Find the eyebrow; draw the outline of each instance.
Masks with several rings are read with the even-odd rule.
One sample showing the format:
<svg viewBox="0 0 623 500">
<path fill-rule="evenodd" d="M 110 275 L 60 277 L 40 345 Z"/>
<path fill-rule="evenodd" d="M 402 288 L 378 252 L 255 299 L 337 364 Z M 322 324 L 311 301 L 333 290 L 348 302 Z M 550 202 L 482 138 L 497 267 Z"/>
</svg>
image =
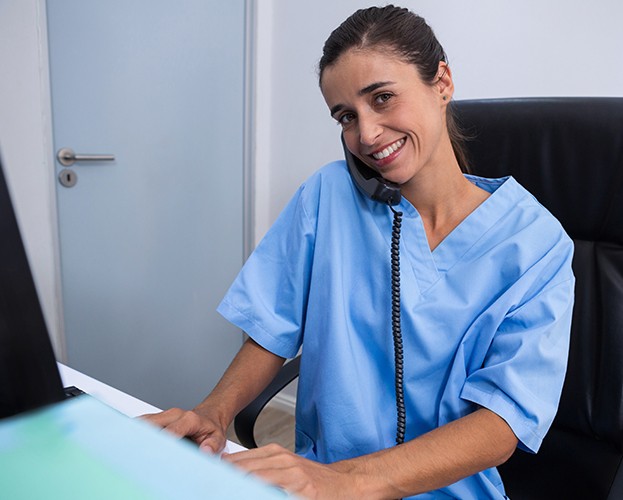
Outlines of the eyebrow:
<svg viewBox="0 0 623 500">
<path fill-rule="evenodd" d="M 380 81 L 382 82 L 377 82 L 370 84 L 358 91 L 358 95 L 362 96 L 373 92 L 379 88 L 389 85 L 393 84 L 396 82 L 388 81 Z M 339 111 L 343 109 L 346 106 L 342 104 L 337 104 L 330 109 L 331 116 L 333 116 Z"/>
</svg>

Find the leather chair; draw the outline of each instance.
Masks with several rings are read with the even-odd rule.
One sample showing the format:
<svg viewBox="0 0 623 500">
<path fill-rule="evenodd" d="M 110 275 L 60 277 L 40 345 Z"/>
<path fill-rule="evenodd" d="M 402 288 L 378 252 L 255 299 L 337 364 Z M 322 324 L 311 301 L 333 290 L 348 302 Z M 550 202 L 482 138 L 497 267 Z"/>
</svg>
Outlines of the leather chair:
<svg viewBox="0 0 623 500">
<path fill-rule="evenodd" d="M 458 101 L 453 103 L 459 123 L 468 137 L 468 153 L 473 174 L 489 177 L 513 176 L 559 219 L 575 243 L 574 270 L 576 277 L 576 298 L 573 317 L 568 370 L 557 416 L 538 453 L 534 455 L 518 450 L 500 469 L 509 496 L 512 500 L 533 499 L 623 499 L 623 98 L 525 98 Z M 259 412 L 275 393 L 297 374 L 296 365 L 286 364 L 279 384 L 268 388 L 259 398 L 236 418 L 236 432 L 246 446 L 253 446 L 253 411 Z"/>
</svg>

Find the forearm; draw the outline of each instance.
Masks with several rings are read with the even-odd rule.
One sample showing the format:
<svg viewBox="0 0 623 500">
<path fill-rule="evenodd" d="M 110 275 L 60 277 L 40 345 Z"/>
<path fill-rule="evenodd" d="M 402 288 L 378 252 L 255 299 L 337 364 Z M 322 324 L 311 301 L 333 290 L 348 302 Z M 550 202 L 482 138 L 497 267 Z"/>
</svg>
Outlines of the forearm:
<svg viewBox="0 0 623 500">
<path fill-rule="evenodd" d="M 217 412 L 219 420 L 223 426 L 228 426 L 237 413 L 254 399 L 270 382 L 275 376 L 285 360 L 261 347 L 250 338 L 244 344 L 214 389 L 200 404 L 195 407 L 195 411 L 200 414 Z"/>
<path fill-rule="evenodd" d="M 517 445 L 517 439 L 510 428 L 503 419 L 486 409 L 481 409 L 469 415 L 432 431 L 400 446 L 395 447 L 372 454 L 336 463 L 331 466 L 337 470 L 348 473 L 358 491 L 366 498 L 395 498 L 412 495 L 440 488 L 483 470 L 503 463 L 511 456 Z"/>
</svg>

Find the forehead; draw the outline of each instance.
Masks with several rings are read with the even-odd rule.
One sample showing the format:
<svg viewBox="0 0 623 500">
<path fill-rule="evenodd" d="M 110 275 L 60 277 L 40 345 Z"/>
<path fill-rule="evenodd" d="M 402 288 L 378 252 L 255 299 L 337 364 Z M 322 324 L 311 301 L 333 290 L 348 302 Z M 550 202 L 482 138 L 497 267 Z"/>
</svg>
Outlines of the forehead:
<svg viewBox="0 0 623 500">
<path fill-rule="evenodd" d="M 320 85 L 322 93 L 327 101 L 332 100 L 342 95 L 358 94 L 362 90 L 377 82 L 391 82 L 395 84 L 422 84 L 417 67 L 390 50 L 368 49 L 350 49 L 340 56 L 332 65 L 325 68 Z"/>
</svg>

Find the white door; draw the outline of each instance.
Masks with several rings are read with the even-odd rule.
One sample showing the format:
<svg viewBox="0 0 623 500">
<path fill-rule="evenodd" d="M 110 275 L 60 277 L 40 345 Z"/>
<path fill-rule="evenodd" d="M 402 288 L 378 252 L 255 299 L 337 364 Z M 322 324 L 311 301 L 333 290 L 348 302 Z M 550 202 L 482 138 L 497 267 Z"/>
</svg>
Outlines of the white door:
<svg viewBox="0 0 623 500">
<path fill-rule="evenodd" d="M 67 167 L 56 161 L 57 171 L 72 188 L 57 182 L 66 347 L 69 365 L 159 407 L 195 405 L 212 388 L 242 343 L 242 335 L 214 311 L 243 261 L 243 120 L 245 9 L 243 0 L 214 1 L 204 0 L 54 0 L 47 3 L 53 119 L 54 152 L 68 147 L 77 154 L 113 154 L 114 161 L 79 161 Z"/>
</svg>

